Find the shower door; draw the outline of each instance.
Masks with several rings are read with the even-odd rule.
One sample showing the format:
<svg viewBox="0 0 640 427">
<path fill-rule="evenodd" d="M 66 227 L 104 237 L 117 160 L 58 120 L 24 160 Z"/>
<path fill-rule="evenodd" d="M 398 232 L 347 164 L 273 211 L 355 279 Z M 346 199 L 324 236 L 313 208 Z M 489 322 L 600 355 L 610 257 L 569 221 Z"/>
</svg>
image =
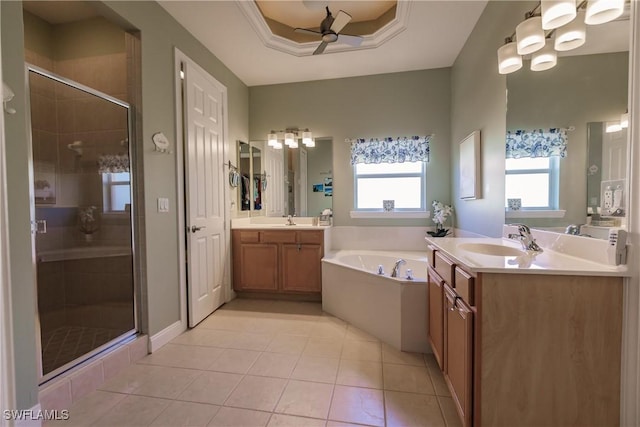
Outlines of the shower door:
<svg viewBox="0 0 640 427">
<path fill-rule="evenodd" d="M 32 213 L 37 275 L 37 299 L 40 339 L 41 381 L 43 382 L 136 333 L 136 318 L 133 268 L 134 264 L 132 237 L 132 188 L 129 146 L 130 117 L 128 104 L 92 89 L 33 66 L 27 66 L 30 99 L 32 163 Z"/>
</svg>

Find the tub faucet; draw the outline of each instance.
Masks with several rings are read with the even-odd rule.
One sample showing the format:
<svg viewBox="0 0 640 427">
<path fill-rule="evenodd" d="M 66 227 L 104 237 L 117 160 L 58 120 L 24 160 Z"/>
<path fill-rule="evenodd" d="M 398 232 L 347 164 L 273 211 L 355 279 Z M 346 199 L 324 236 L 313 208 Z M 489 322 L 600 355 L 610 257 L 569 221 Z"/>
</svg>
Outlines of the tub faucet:
<svg viewBox="0 0 640 427">
<path fill-rule="evenodd" d="M 390 275 L 390 277 L 394 277 L 394 278 L 399 276 L 400 266 L 407 263 L 406 262 L 404 259 L 398 259 L 395 263 L 395 264 Z"/>
<path fill-rule="evenodd" d="M 518 234 L 508 234 L 508 238 L 520 241 L 522 245 L 524 250 L 529 251 L 539 252 L 543 252 L 543 250 L 536 242 L 531 233 L 530 229 L 527 225 L 523 224 L 508 224 L 511 226 L 516 226 L 518 229 Z"/>
<path fill-rule="evenodd" d="M 583 224 L 571 224 L 565 228 L 565 234 L 576 235 L 581 235 L 580 231 Z"/>
</svg>

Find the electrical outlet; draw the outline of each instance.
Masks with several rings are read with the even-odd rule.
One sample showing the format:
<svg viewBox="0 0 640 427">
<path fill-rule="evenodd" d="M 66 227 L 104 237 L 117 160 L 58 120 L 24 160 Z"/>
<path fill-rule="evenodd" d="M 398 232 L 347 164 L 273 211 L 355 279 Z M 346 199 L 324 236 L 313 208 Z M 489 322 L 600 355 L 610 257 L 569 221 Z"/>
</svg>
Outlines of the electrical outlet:
<svg viewBox="0 0 640 427">
<path fill-rule="evenodd" d="M 167 198 L 158 198 L 157 201 L 157 208 L 159 213 L 168 213 L 169 211 L 169 199 Z"/>
</svg>

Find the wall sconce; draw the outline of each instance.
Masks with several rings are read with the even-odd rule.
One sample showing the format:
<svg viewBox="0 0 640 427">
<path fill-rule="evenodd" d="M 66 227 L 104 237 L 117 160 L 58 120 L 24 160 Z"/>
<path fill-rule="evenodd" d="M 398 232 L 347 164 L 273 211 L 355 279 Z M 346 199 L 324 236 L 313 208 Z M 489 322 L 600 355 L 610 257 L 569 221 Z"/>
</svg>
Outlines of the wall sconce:
<svg viewBox="0 0 640 427">
<path fill-rule="evenodd" d="M 292 149 L 298 148 L 299 146 L 298 140 L 301 139 L 303 145 L 309 148 L 315 147 L 315 141 L 313 138 L 312 133 L 308 128 L 301 132 L 298 128 L 288 128 L 285 130 L 275 131 L 271 130 L 267 138 L 267 144 L 275 149 L 282 149 L 285 145 Z M 278 136 L 283 134 L 282 139 Z"/>
<path fill-rule="evenodd" d="M 522 56 L 532 54 L 531 70 L 538 71 L 548 70 L 557 64 L 557 55 L 555 51 L 566 51 L 578 48 L 586 42 L 586 25 L 593 25 L 602 24 L 617 19 L 624 12 L 625 0 L 547 0 L 542 0 L 534 8 L 525 14 L 525 20 L 518 24 L 514 32 L 506 40 L 505 44 L 498 49 L 498 70 L 500 74 L 508 74 L 521 69 Z M 553 45 L 549 42 L 555 33 L 555 39 Z M 516 48 L 514 53 L 513 41 L 515 36 Z"/>
</svg>

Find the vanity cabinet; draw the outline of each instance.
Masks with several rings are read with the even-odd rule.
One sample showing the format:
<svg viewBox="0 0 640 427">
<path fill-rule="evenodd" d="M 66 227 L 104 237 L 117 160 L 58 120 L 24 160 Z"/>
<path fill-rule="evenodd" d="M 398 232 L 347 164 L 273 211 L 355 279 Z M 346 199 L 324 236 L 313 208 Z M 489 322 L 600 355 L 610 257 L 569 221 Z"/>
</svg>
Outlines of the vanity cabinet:
<svg viewBox="0 0 640 427">
<path fill-rule="evenodd" d="M 319 295 L 321 291 L 321 260 L 324 255 L 324 232 L 317 230 L 245 230 L 237 229 L 232 231 L 233 269 L 233 278 L 234 290 L 241 292 L 256 292 L 302 294 L 314 294 Z"/>
<path fill-rule="evenodd" d="M 623 279 L 610 276 L 530 273 L 485 271 L 478 272 L 449 258 L 447 253 L 437 249 L 428 271 L 429 337 L 435 356 L 441 367 L 463 426 L 528 425 L 560 426 L 573 425 L 588 426 L 619 425 Z"/>
</svg>

